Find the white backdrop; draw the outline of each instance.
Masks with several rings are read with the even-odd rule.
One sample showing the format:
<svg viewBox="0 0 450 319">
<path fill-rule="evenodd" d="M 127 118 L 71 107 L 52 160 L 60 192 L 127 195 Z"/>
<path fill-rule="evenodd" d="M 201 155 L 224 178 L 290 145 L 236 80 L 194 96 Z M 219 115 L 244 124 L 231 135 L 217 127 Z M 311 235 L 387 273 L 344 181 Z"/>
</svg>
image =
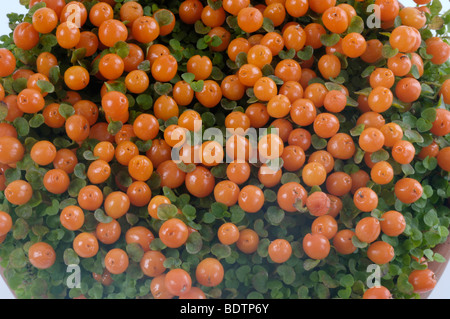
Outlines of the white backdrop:
<svg viewBox="0 0 450 319">
<path fill-rule="evenodd" d="M 2 9 L 0 15 L 0 35 L 9 34 L 11 31 L 8 26 L 8 20 L 5 14 L 12 12 L 23 13 L 27 12 L 26 8 L 20 5 L 18 0 L 10 0 L 6 1 L 2 1 Z M 432 299 L 450 299 L 450 265 L 449 265 L 439 281 L 438 285 L 436 287 L 431 294 L 429 298 Z M 9 289 L 2 279 L 0 277 L 0 299 L 9 299 L 14 298 Z M 450 0 L 441 0 L 445 11 L 450 9 Z M 400 0 L 406 6 L 413 6 L 416 4 L 411 0 Z"/>
</svg>

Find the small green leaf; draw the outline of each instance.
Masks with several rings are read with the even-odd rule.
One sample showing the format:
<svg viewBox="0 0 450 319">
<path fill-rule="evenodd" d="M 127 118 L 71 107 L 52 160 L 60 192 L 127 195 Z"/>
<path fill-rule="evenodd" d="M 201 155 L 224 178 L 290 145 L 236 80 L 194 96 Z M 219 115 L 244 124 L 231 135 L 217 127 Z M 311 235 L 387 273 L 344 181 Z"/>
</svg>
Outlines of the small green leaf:
<svg viewBox="0 0 450 319">
<path fill-rule="evenodd" d="M 178 213 L 178 209 L 175 205 L 171 204 L 162 204 L 158 206 L 157 213 L 159 219 L 162 220 L 167 220 L 171 218 L 174 218 Z"/>
<path fill-rule="evenodd" d="M 350 298 L 352 290 L 350 287 L 346 287 L 348 288 L 338 290 L 338 292 L 337 292 L 339 297 L 343 299 L 347 299 Z"/>
<path fill-rule="evenodd" d="M 365 153 L 360 147 L 356 147 L 356 151 L 353 158 L 354 158 L 355 165 L 356 164 L 360 164 L 362 161 L 364 157 Z"/>
<path fill-rule="evenodd" d="M 37 2 L 39 3 L 35 3 L 29 10 L 27 14 L 27 16 L 32 17 L 37 10 L 41 8 L 43 8 L 47 6 L 45 2 Z"/>
<path fill-rule="evenodd" d="M 157 94 L 160 95 L 165 95 L 169 94 L 172 90 L 173 88 L 172 84 L 168 83 L 166 83 L 156 82 L 154 85 L 154 89 Z"/>
<path fill-rule="evenodd" d="M 108 125 L 107 130 L 111 135 L 115 135 L 122 129 L 123 125 L 124 124 L 120 121 L 111 121 Z"/>
<path fill-rule="evenodd" d="M 207 0 L 208 5 L 214 10 L 217 10 L 221 8 L 222 6 L 222 0 Z"/>
<path fill-rule="evenodd" d="M 265 64 L 261 70 L 264 77 L 265 76 L 274 75 L 274 71 L 275 72 L 273 67 L 269 64 Z"/>
<path fill-rule="evenodd" d="M 376 66 L 374 65 L 369 65 L 368 67 L 363 70 L 365 71 L 362 71 L 361 76 L 361 77 L 365 78 L 371 75 L 374 70 L 375 70 Z"/>
<path fill-rule="evenodd" d="M 349 34 L 352 33 L 362 33 L 364 30 L 364 23 L 363 19 L 359 16 L 358 15 L 352 17 L 348 28 L 347 31 Z"/>
<path fill-rule="evenodd" d="M 213 127 L 215 125 L 216 121 L 216 116 L 211 112 L 205 112 L 203 113 L 202 113 L 201 117 L 203 125 L 207 128 L 209 127 Z"/>
<path fill-rule="evenodd" d="M 264 193 L 264 197 L 267 202 L 276 202 L 277 198 L 277 195 L 275 191 L 271 189 L 266 189 L 262 192 Z"/>
<path fill-rule="evenodd" d="M 421 117 L 426 120 L 430 122 L 434 122 L 435 121 L 437 112 L 436 113 L 436 108 L 432 107 L 424 109 L 421 113 Z"/>
<path fill-rule="evenodd" d="M 32 208 L 31 206 L 27 204 L 23 204 L 16 207 L 15 210 L 14 210 L 18 217 L 25 219 L 29 219 L 32 215 L 33 213 Z"/>
<path fill-rule="evenodd" d="M 295 182 L 300 183 L 300 178 L 299 176 L 292 172 L 287 172 L 283 174 L 281 178 L 281 184 L 285 184 L 291 182 Z"/>
<path fill-rule="evenodd" d="M 196 216 L 196 211 L 195 207 L 189 204 L 185 204 L 182 209 L 182 214 L 189 220 L 194 220 Z"/>
<path fill-rule="evenodd" d="M 368 246 L 369 245 L 365 242 L 360 241 L 357 236 L 352 236 L 352 239 L 351 239 L 354 246 L 358 248 L 364 248 Z"/>
<path fill-rule="evenodd" d="M 312 145 L 316 150 L 320 150 L 325 148 L 327 145 L 327 140 L 318 136 L 315 134 L 314 133 L 311 137 L 311 141 Z"/>
<path fill-rule="evenodd" d="M 405 130 L 404 134 L 408 141 L 409 141 L 412 143 L 420 143 L 424 141 L 424 139 L 423 137 L 418 131 L 414 130 Z"/>
<path fill-rule="evenodd" d="M 152 147 L 153 141 L 151 140 L 144 141 L 140 140 L 137 140 L 135 143 L 138 148 L 139 151 L 144 153 L 148 151 Z"/>
<path fill-rule="evenodd" d="M 41 35 L 40 39 L 40 43 L 46 48 L 50 49 L 58 44 L 56 36 L 54 34 L 48 33 L 49 34 L 45 34 Z"/>
<path fill-rule="evenodd" d="M 216 218 L 212 213 L 208 212 L 204 214 L 202 220 L 204 223 L 209 224 L 213 223 L 216 219 Z"/>
<path fill-rule="evenodd" d="M 160 238 L 156 238 L 150 242 L 150 248 L 151 250 L 160 251 L 166 248 L 167 246 L 162 242 Z"/>
<path fill-rule="evenodd" d="M 162 188 L 164 196 L 166 196 L 171 202 L 175 202 L 177 201 L 177 197 L 172 189 L 166 186 L 162 186 L 164 187 Z"/>
<path fill-rule="evenodd" d="M 83 47 L 73 50 L 71 59 L 71 63 L 73 64 L 77 63 L 77 61 L 81 60 L 85 57 L 87 50 L 85 47 Z"/>
<path fill-rule="evenodd" d="M 217 202 L 214 202 L 211 206 L 211 213 L 217 218 L 223 218 L 224 214 L 224 212 L 226 212 L 228 207 L 225 204 Z"/>
<path fill-rule="evenodd" d="M 237 67 L 240 67 L 248 63 L 247 58 L 247 53 L 245 52 L 239 52 L 236 57 L 235 60 L 235 64 L 236 62 Z"/>
<path fill-rule="evenodd" d="M 308 271 L 314 269 L 320 262 L 320 260 L 316 259 L 306 259 L 303 264 L 303 266 L 304 270 Z"/>
<path fill-rule="evenodd" d="M 341 38 L 340 38 L 339 34 L 333 33 L 329 34 L 323 34 L 320 36 L 320 40 L 323 45 L 329 47 L 333 46 L 338 43 Z"/>
<path fill-rule="evenodd" d="M 295 207 L 297 211 L 301 213 L 305 213 L 309 211 L 308 210 L 305 203 L 301 199 L 297 199 L 294 204 L 293 206 Z"/>
<path fill-rule="evenodd" d="M 168 25 L 172 23 L 174 19 L 174 17 L 172 13 L 168 10 L 166 9 L 162 9 L 156 11 L 153 16 L 157 21 L 160 27 Z"/>
<path fill-rule="evenodd" d="M 314 48 L 313 50 L 312 46 L 308 45 L 301 50 L 297 52 L 297 57 L 300 59 L 305 61 L 311 59 L 311 57 L 313 56 Z"/>
<path fill-rule="evenodd" d="M 217 257 L 219 259 L 227 258 L 227 257 L 231 255 L 231 249 L 228 245 L 224 245 L 219 243 L 215 243 L 211 248 L 211 253 Z"/>
<path fill-rule="evenodd" d="M 327 82 L 326 81 L 325 86 L 328 90 L 329 91 L 335 90 L 338 91 L 342 91 L 342 86 L 339 85 L 339 84 L 332 82 Z"/>
<path fill-rule="evenodd" d="M 358 91 L 354 92 L 355 94 L 360 95 L 369 96 L 372 90 L 372 88 L 371 87 L 367 87 L 367 88 L 362 89 Z"/>
<path fill-rule="evenodd" d="M 382 49 L 382 56 L 387 59 L 394 57 L 400 51 L 396 48 L 392 48 L 389 44 L 385 44 Z"/>
<path fill-rule="evenodd" d="M 94 299 L 101 299 L 103 295 L 103 286 L 99 283 L 95 283 L 92 288 L 89 289 L 88 292 L 89 297 L 91 297 Z"/>
<path fill-rule="evenodd" d="M 318 272 L 319 276 L 319 280 L 328 288 L 336 288 L 339 286 L 339 282 L 331 277 L 331 275 L 326 272 L 322 270 L 319 270 Z"/>
<path fill-rule="evenodd" d="M 431 171 L 435 169 L 436 168 L 438 163 L 436 158 L 435 157 L 431 157 L 427 156 L 422 162 L 423 165 L 426 169 Z"/>
<path fill-rule="evenodd" d="M 435 15 L 437 16 L 432 17 L 430 23 L 427 24 L 427 28 L 428 28 L 431 30 L 439 30 L 443 28 L 445 24 L 445 22 L 443 18 L 439 16 Z"/>
<path fill-rule="evenodd" d="M 44 122 L 45 120 L 43 115 L 39 113 L 36 113 L 29 121 L 29 126 L 32 128 L 37 128 L 41 126 Z"/>
<path fill-rule="evenodd" d="M 430 8 L 430 13 L 434 16 L 438 15 L 441 11 L 443 7 L 440 1 L 438 0 L 433 0 L 429 8 Z"/>
<path fill-rule="evenodd" d="M 359 103 L 355 100 L 349 96 L 345 97 L 347 98 L 346 106 L 354 107 L 358 107 L 359 105 Z"/>
<path fill-rule="evenodd" d="M 260 293 L 266 293 L 268 289 L 267 286 L 268 279 L 268 275 L 267 272 L 261 271 L 253 275 L 251 282 L 252 280 L 252 285 L 255 290 Z"/>
<path fill-rule="evenodd" d="M 397 279 L 397 287 L 399 291 L 405 294 L 410 295 L 413 293 L 414 288 L 408 279 L 408 274 L 404 273 L 403 273 L 399 275 Z"/>
<path fill-rule="evenodd" d="M 53 216 L 58 214 L 60 209 L 60 204 L 58 200 L 54 199 L 53 199 L 51 205 L 45 208 L 44 213 L 44 215 L 49 216 Z"/>
<path fill-rule="evenodd" d="M 352 275 L 351 274 L 347 274 L 343 276 L 342 276 L 339 281 L 341 286 L 348 288 L 352 287 L 354 283 L 354 279 Z M 353 237 L 355 237 L 354 235 Z"/>
<path fill-rule="evenodd" d="M 123 59 L 128 56 L 130 52 L 130 48 L 128 44 L 124 41 L 117 41 L 112 49 L 113 52 Z"/>
<path fill-rule="evenodd" d="M 420 75 L 417 65 L 413 64 L 411 68 L 410 73 L 414 78 L 419 79 L 420 77 Z"/>
<path fill-rule="evenodd" d="M 86 165 L 83 163 L 77 163 L 74 168 L 74 175 L 77 177 L 82 179 L 86 179 Z"/>
<path fill-rule="evenodd" d="M 304 286 L 300 286 L 297 292 L 299 299 L 308 299 L 310 298 L 309 294 L 309 290 L 308 287 Z"/>
<path fill-rule="evenodd" d="M 139 94 L 136 99 L 136 103 L 144 110 L 150 110 L 153 105 L 153 99 L 151 95 L 147 94 Z"/>
<path fill-rule="evenodd" d="M 244 218 L 246 214 L 245 211 L 240 208 L 239 205 L 235 205 L 231 207 L 230 206 L 231 218 L 231 222 L 236 224 L 242 221 Z"/>
<path fill-rule="evenodd" d="M 421 96 L 425 96 L 429 95 L 430 96 L 434 95 L 434 91 L 431 87 L 431 86 L 426 83 L 421 83 Z"/>
<path fill-rule="evenodd" d="M 10 266 L 15 269 L 20 269 L 25 267 L 27 263 L 28 259 L 25 254 L 23 248 L 19 247 L 17 248 L 16 248 L 10 252 L 9 257 Z"/>
<path fill-rule="evenodd" d="M 0 101 L 0 121 L 4 121 L 8 114 L 8 108 L 5 103 Z"/>
<path fill-rule="evenodd" d="M 15 92 L 19 93 L 26 88 L 27 88 L 27 79 L 25 78 L 20 78 L 16 79 L 12 82 L 12 86 Z"/>
<path fill-rule="evenodd" d="M 424 132 L 428 131 L 432 128 L 433 124 L 432 122 L 423 118 L 419 118 L 416 123 L 417 130 L 420 132 Z"/>
<path fill-rule="evenodd" d="M 344 84 L 346 80 L 345 81 L 345 77 L 341 76 L 339 76 L 335 78 L 331 77 L 330 76 L 329 80 L 335 83 L 342 84 Z M 339 54 L 337 53 L 339 52 L 335 52 L 335 55 Z"/>
<path fill-rule="evenodd" d="M 13 231 L 12 234 L 14 239 L 19 240 L 25 239 L 27 237 L 29 230 L 29 225 L 26 220 L 22 218 L 18 218 L 14 223 L 13 227 Z"/>
<path fill-rule="evenodd" d="M 43 225 L 34 225 L 33 224 L 32 229 L 33 234 L 41 238 L 46 235 L 49 231 L 49 228 Z"/>
<path fill-rule="evenodd" d="M 213 66 L 211 73 L 211 78 L 216 81 L 222 81 L 225 76 L 221 69 L 216 66 Z"/>
<path fill-rule="evenodd" d="M 63 255 L 63 259 L 65 264 L 68 265 L 77 265 L 80 263 L 80 259 L 77 253 L 71 248 L 67 248 L 64 252 Z"/>
<path fill-rule="evenodd" d="M 94 215 L 95 218 L 98 222 L 107 224 L 111 222 L 113 219 L 113 218 L 105 214 L 105 213 L 102 209 L 98 208 L 100 209 L 95 210 Z"/>
<path fill-rule="evenodd" d="M 290 266 L 286 265 L 281 265 L 277 267 L 276 271 L 277 273 L 285 284 L 288 285 L 292 284 L 295 280 L 296 278 L 296 274 L 294 268 Z"/>
<path fill-rule="evenodd" d="M 446 262 L 446 258 L 440 254 L 436 252 L 435 252 L 433 256 L 433 261 L 435 262 L 442 263 Z"/>
<path fill-rule="evenodd" d="M 268 75 L 267 77 L 271 79 L 276 83 L 274 84 L 281 85 L 285 82 L 283 80 L 278 77 L 274 75 Z"/>
<path fill-rule="evenodd" d="M 14 119 L 13 124 L 16 129 L 19 136 L 27 136 L 29 133 L 30 129 L 28 121 L 23 117 L 16 117 L 18 118 Z"/>
<path fill-rule="evenodd" d="M 248 277 L 248 276 L 251 272 L 251 267 L 248 265 L 243 265 L 238 268 L 237 269 L 235 272 L 237 278 L 240 282 L 244 282 Z"/>
<path fill-rule="evenodd" d="M 390 157 L 389 152 L 383 149 L 381 149 L 375 152 L 371 153 L 370 158 L 373 163 L 376 163 L 382 161 L 387 161 L 389 158 Z"/>
<path fill-rule="evenodd" d="M 293 59 L 295 57 L 296 53 L 295 49 L 293 48 L 292 48 L 287 51 L 281 50 L 278 55 L 279 55 L 280 58 L 284 60 L 285 59 Z"/>
<path fill-rule="evenodd" d="M 191 88 L 195 91 L 193 92 L 202 92 L 204 85 L 204 81 L 202 80 L 198 80 L 200 81 L 194 81 L 190 83 Z"/>
<path fill-rule="evenodd" d="M 270 206 L 266 211 L 265 217 L 268 222 L 272 225 L 279 225 L 283 220 L 285 216 L 285 211 L 280 208 L 277 206 Z"/>
<path fill-rule="evenodd" d="M 395 28 L 402 25 L 401 17 L 399 16 L 397 16 L 394 21 L 394 26 Z"/>
<path fill-rule="evenodd" d="M 219 36 L 215 35 L 214 35 L 211 40 L 210 45 L 213 47 L 217 47 L 221 45 L 222 44 L 222 40 Z"/>
<path fill-rule="evenodd" d="M 60 115 L 64 117 L 66 119 L 72 115 L 76 114 L 75 113 L 75 111 L 72 105 L 65 103 L 61 103 L 59 107 L 59 111 Z"/>
<path fill-rule="evenodd" d="M 349 131 L 351 136 L 359 136 L 363 131 L 365 127 L 365 125 L 366 124 L 363 123 L 359 124 L 354 127 Z"/>
<path fill-rule="evenodd" d="M 212 173 L 214 177 L 219 178 L 225 178 L 226 176 L 226 172 L 227 164 L 225 163 L 220 163 L 220 164 L 215 166 L 211 168 L 211 173 Z"/>
<path fill-rule="evenodd" d="M 128 243 L 126 246 L 126 251 L 131 260 L 135 262 L 140 262 L 144 254 L 144 250 L 140 244 L 136 243 Z"/>
<path fill-rule="evenodd" d="M 77 197 L 80 190 L 87 185 L 86 181 L 83 179 L 77 178 L 75 178 L 70 182 L 68 192 L 71 197 Z"/>
<path fill-rule="evenodd" d="M 185 82 L 190 83 L 194 81 L 195 77 L 196 76 L 192 73 L 186 72 L 181 75 L 181 77 Z"/>
<path fill-rule="evenodd" d="M 60 67 L 58 65 L 51 67 L 51 68 L 49 72 L 49 79 L 52 84 L 57 84 L 60 78 Z"/>
<path fill-rule="evenodd" d="M 266 237 L 268 236 L 268 232 L 265 228 L 265 227 L 264 223 L 262 219 L 256 219 L 253 227 L 256 233 L 261 237 Z"/>
<path fill-rule="evenodd" d="M 434 209 L 433 209 L 429 211 L 424 215 L 423 220 L 426 225 L 430 227 L 432 227 L 439 224 L 439 219 L 437 213 Z"/>
<path fill-rule="evenodd" d="M 237 106 L 237 102 L 235 101 L 231 101 L 225 98 L 222 98 L 220 103 L 223 109 L 224 108 L 226 110 L 232 110 L 236 108 Z"/>
<path fill-rule="evenodd" d="M 211 29 L 211 27 L 205 26 L 201 20 L 197 20 L 194 25 L 194 29 L 197 34 L 201 34 L 203 35 L 208 34 Z"/>
<path fill-rule="evenodd" d="M 94 156 L 93 152 L 91 150 L 87 150 L 83 152 L 83 158 L 89 161 L 95 160 L 99 158 L 98 156 Z"/>
<path fill-rule="evenodd" d="M 197 41 L 196 46 L 198 50 L 206 50 L 204 49 L 208 48 L 208 44 L 205 40 L 204 38 L 199 38 Z"/>
<path fill-rule="evenodd" d="M 145 72 L 149 72 L 151 69 L 150 65 L 150 61 L 149 60 L 145 60 L 138 65 L 138 70 L 141 70 Z"/>
<path fill-rule="evenodd" d="M 269 18 L 268 17 L 264 17 L 263 21 L 263 25 L 262 28 L 267 32 L 273 32 L 275 29 L 273 21 Z"/>
<path fill-rule="evenodd" d="M 198 253 L 199 253 L 203 246 L 203 241 L 201 237 L 200 233 L 196 232 L 192 232 L 189 236 L 186 243 L 186 251 L 190 254 L 194 255 Z"/>
</svg>

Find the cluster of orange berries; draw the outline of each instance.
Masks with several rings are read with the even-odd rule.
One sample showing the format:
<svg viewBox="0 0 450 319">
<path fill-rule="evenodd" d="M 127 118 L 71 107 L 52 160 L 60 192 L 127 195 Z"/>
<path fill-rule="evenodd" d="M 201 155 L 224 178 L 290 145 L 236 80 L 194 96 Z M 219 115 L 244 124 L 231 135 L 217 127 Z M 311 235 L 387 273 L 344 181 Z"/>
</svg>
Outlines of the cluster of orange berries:
<svg viewBox="0 0 450 319">
<path fill-rule="evenodd" d="M 394 169 L 388 160 L 372 161 L 371 155 L 386 147 L 397 164 L 407 165 L 417 158 L 436 157 L 439 168 L 450 172 L 450 147 L 441 148 L 435 141 L 417 152 L 414 144 L 405 139 L 402 127 L 384 117 L 383 113 L 391 109 L 395 98 L 409 106 L 420 98 L 424 61 L 417 51 L 424 46 L 432 64 L 444 64 L 450 56 L 450 46 L 439 37 L 427 38 L 423 45 L 420 31 L 426 24 L 427 6 L 401 8 L 397 0 L 375 0 L 381 11 L 382 29 L 392 29 L 388 44 L 396 53 L 386 59 L 386 66 L 375 66 L 383 57 L 383 47 L 387 44 L 378 39 L 367 39 L 359 32 L 347 32 L 358 16 L 354 6 L 334 0 L 271 0 L 252 6 L 249 0 L 225 0 L 216 9 L 197 0 L 183 0 L 177 10 L 178 19 L 170 9 L 157 9 L 150 17 L 138 1 L 126 1 L 115 12 L 115 2 L 110 0 L 99 1 L 88 10 L 83 1 L 31 0 L 30 8 L 41 1 L 47 4 L 33 13 L 31 22 L 20 22 L 13 31 L 14 46 L 22 50 L 32 50 L 38 46 L 43 35 L 54 34 L 60 48 L 71 51 L 83 50 L 83 58 L 92 58 L 91 65 L 76 64 L 66 69 L 62 78 L 68 90 L 64 99 L 55 100 L 52 93 L 43 89 L 60 59 L 49 51 L 37 55 L 35 65 L 17 68 L 18 62 L 11 51 L 0 48 L 0 77 L 26 80 L 26 86 L 16 94 L 7 94 L 0 84 L 0 99 L 9 111 L 0 126 L 0 188 L 11 205 L 26 205 L 34 194 L 29 181 L 19 179 L 6 184 L 5 172 L 29 155 L 36 165 L 48 168 L 42 180 L 43 187 L 49 194 L 60 195 L 66 193 L 79 160 L 76 148 L 57 148 L 51 141 L 40 140 L 27 149 L 19 138 L 14 121 L 24 115 L 42 113 L 46 127 L 57 130 L 62 129 L 67 137 L 80 146 L 89 139 L 97 140 L 85 175 L 90 184 L 79 189 L 76 205 L 65 207 L 60 213 L 61 227 L 77 233 L 73 241 L 73 249 L 82 259 L 97 256 L 102 243 L 110 246 L 118 241 L 122 233 L 118 220 L 129 212 L 131 206 L 147 208 L 150 219 L 160 220 L 159 210 L 174 206 L 167 196 L 153 194 L 148 182 L 155 173 L 160 177 L 160 186 L 175 189 L 185 186 L 189 194 L 201 199 L 212 195 L 216 201 L 229 207 L 238 205 L 245 213 L 259 213 L 266 202 L 263 188 L 276 190 L 276 202 L 281 209 L 289 213 L 307 210 L 314 218 L 310 232 L 302 240 L 304 253 L 312 259 L 321 260 L 328 256 L 332 246 L 339 254 L 346 255 L 356 251 L 352 237 L 368 245 L 367 256 L 374 264 L 386 264 L 394 258 L 394 247 L 379 239 L 380 233 L 398 237 L 405 230 L 406 222 L 401 212 L 389 210 L 380 217 L 365 217 L 357 222 L 354 229 L 340 229 L 338 216 L 343 207 L 341 197 L 351 194 L 356 208 L 363 213 L 370 213 L 378 207 L 378 194 L 367 185 L 369 181 L 384 186 L 395 180 Z M 241 101 L 250 92 L 255 101 L 240 110 L 231 110 L 223 122 L 228 130 L 277 127 L 279 134 L 265 134 L 255 146 L 243 135 L 235 134 L 226 141 L 225 149 L 218 141 L 208 141 L 191 147 L 190 154 L 180 154 L 184 164 L 196 164 L 188 173 L 172 159 L 172 150 L 187 137 L 174 134 L 178 130 L 195 132 L 195 121 L 203 120 L 201 112 L 191 106 L 196 103 L 211 111 L 224 100 Z M 138 243 L 144 251 L 140 264 L 143 274 L 153 278 L 151 290 L 154 298 L 205 298 L 203 291 L 194 285 L 190 273 L 180 268 L 166 270 L 164 252 L 149 249 L 154 236 L 150 229 L 136 225 L 125 232 L 126 243 Z M 201 23 L 209 29 L 207 34 L 211 39 L 219 38 L 218 45 L 209 44 L 210 52 L 221 53 L 238 67 L 220 81 L 212 79 L 214 63 L 208 55 L 194 54 L 181 64 L 161 40 L 173 32 L 177 22 L 192 25 Z M 332 90 L 316 77 L 333 82 L 344 68 L 342 57 L 361 60 L 374 67 L 368 79 L 370 93 L 357 95 L 358 109 L 361 113 L 355 124 L 364 126 L 356 141 L 349 132 L 342 131 L 339 116 L 348 107 L 351 93 L 345 85 L 335 82 Z M 258 249 L 259 237 L 254 230 L 226 222 L 217 229 L 217 238 L 222 245 L 235 245 L 242 253 L 251 254 Z M 162 221 L 157 237 L 169 248 L 181 248 L 196 230 L 177 217 Z M 174 83 L 171 93 L 159 95 L 153 103 L 152 112 L 143 112 L 131 119 L 130 97 L 151 91 L 155 82 Z M 93 276 L 105 285 L 113 283 L 110 275 L 124 274 L 129 265 L 129 256 L 123 248 L 111 248 L 104 257 L 105 273 Z M 223 281 L 224 267 L 217 258 L 205 258 L 196 266 L 195 279 L 200 286 L 215 287 Z M 402 203 L 412 204 L 423 196 L 422 184 L 413 178 L 401 177 L 395 181 L 394 194 Z M 43 241 L 32 245 L 27 253 L 31 264 L 40 269 L 50 268 L 56 260 L 55 248 Z M 269 259 L 276 263 L 286 262 L 292 255 L 292 245 L 285 238 L 271 240 L 268 250 Z M 364 162 L 371 172 L 361 169 L 353 173 L 335 171 L 335 160 L 352 160 L 358 147 L 364 152 Z M 331 33 L 339 35 L 338 42 L 324 48 L 324 54 L 303 59 L 279 57 L 289 51 L 300 53 L 308 47 L 318 51 L 324 47 L 323 38 Z M 450 134 L 450 110 L 438 108 L 430 132 L 439 137 Z M 83 231 L 86 212 L 93 212 L 102 208 L 111 221 L 107 223 L 99 222 L 94 232 Z M 100 106 L 82 95 L 95 81 L 102 84 Z M 123 186 L 111 168 L 114 161 L 125 167 L 132 181 L 128 186 Z M 248 184 L 252 170 L 249 160 L 256 153 L 261 163 L 256 176 L 262 187 Z M 0 212 L 0 235 L 4 238 L 14 225 L 9 213 Z M 234 160 L 226 166 L 225 178 L 218 182 L 210 170 L 224 161 L 226 155 Z M 309 11 L 322 19 L 304 26 L 293 20 L 306 16 Z M 439 91 L 445 103 L 450 104 L 450 80 L 445 80 Z M 205 155 L 215 150 L 214 161 L 195 163 L 192 153 Z M 282 167 L 267 174 L 267 161 L 275 158 L 280 155 Z M 284 172 L 300 172 L 302 181 L 281 182 Z M 390 292 L 378 287 L 363 297 L 390 297 Z M 313 135 L 326 141 L 326 149 L 311 150 Z M 227 25 L 232 17 L 243 35 L 234 38 Z M 112 177 L 118 187 L 106 195 L 101 187 Z M 192 75 L 192 81 L 181 80 L 174 82 L 181 69 Z M 135 141 L 152 141 L 152 146 L 142 152 Z M 112 49 L 124 42 L 127 54 L 122 55 Z M 66 116 L 61 111 L 61 104 L 70 104 L 72 112 Z M 109 125 L 120 121 L 120 131 L 111 133 Z M 78 28 L 70 21 L 73 11 L 77 13 Z M 275 30 L 261 32 L 268 20 Z M 415 291 L 427 291 L 426 284 L 416 284 Z M 177 118 L 162 131 L 161 123 Z M 124 83 L 124 90 L 115 90 L 113 84 Z M 245 162 L 237 161 L 236 154 L 244 153 Z M 202 82 L 201 90 L 192 86 L 193 82 Z M 83 30 L 91 24 L 98 32 Z M 318 188 L 327 190 L 310 192 L 306 189 Z M 182 216 L 182 207 L 176 207 L 178 216 Z M 269 76 L 266 71 L 271 64 L 273 71 Z M 419 4 L 428 4 L 427 0 L 415 1 Z M 394 26 L 399 17 L 402 24 Z M 142 67 L 148 61 L 148 70 Z"/>
</svg>

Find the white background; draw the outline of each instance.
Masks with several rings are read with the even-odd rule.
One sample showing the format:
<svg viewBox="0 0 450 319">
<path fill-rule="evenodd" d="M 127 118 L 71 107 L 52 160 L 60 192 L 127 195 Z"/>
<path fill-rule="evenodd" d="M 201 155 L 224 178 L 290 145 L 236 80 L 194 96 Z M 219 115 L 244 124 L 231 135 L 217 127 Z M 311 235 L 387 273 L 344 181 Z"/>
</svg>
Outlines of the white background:
<svg viewBox="0 0 450 319">
<path fill-rule="evenodd" d="M 27 12 L 26 8 L 20 5 L 18 0 L 10 0 L 6 1 L 2 1 L 2 7 L 0 17 L 0 35 L 9 34 L 11 31 L 8 26 L 8 20 L 5 14 L 12 12 L 23 13 Z M 450 263 L 449 265 L 439 281 L 438 284 L 429 297 L 431 299 L 450 299 Z M 6 285 L 0 277 L 0 299 L 9 299 L 14 298 Z M 441 0 L 445 11 L 450 9 L 450 0 Z M 406 6 L 415 6 L 414 2 L 411 0 L 400 0 Z"/>
</svg>

